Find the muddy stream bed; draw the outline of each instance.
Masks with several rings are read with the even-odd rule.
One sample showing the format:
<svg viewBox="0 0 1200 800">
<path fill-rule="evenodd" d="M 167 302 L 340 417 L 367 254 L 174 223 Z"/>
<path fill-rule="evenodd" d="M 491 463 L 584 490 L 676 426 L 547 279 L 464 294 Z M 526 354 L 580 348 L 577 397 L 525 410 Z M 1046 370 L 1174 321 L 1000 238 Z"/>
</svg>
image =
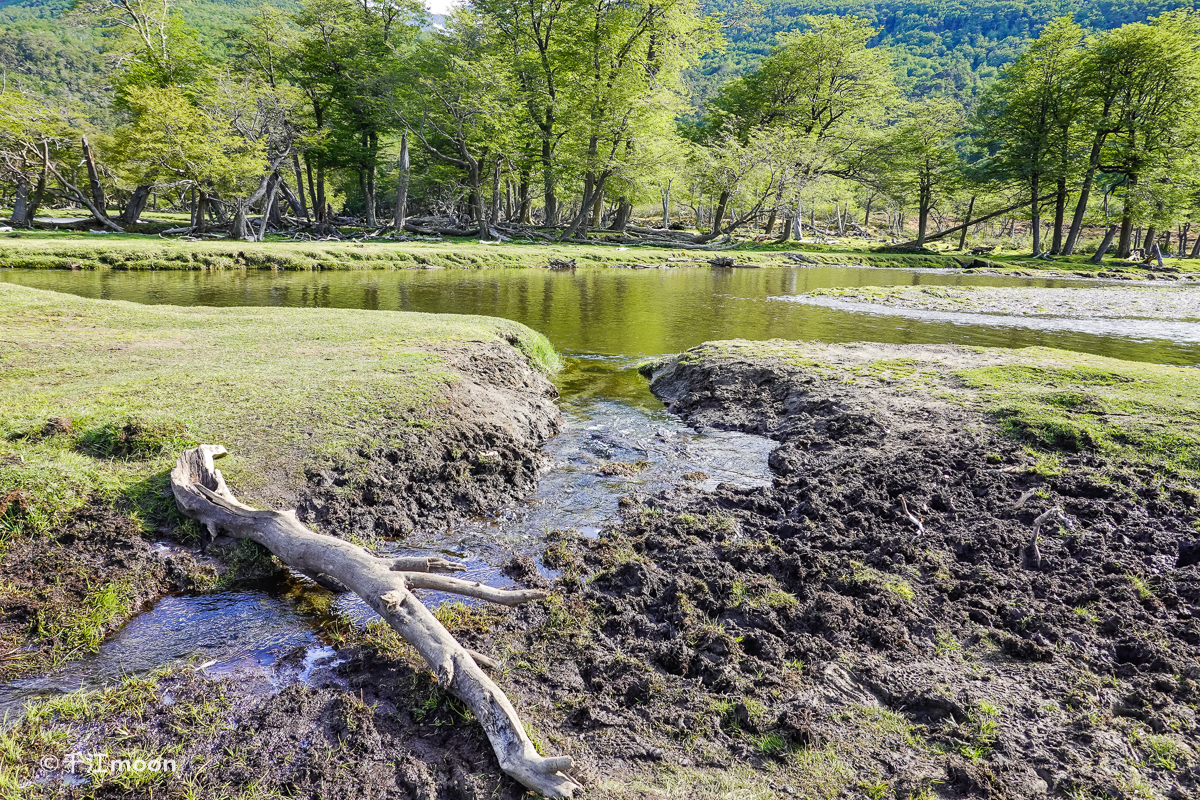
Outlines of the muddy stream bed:
<svg viewBox="0 0 1200 800">
<path fill-rule="evenodd" d="M 395 555 L 440 553 L 466 562 L 468 577 L 498 586 L 513 585 L 498 567 L 516 555 L 540 556 L 548 530 L 572 528 L 593 537 L 614 518 L 620 498 L 632 492 L 653 493 L 685 482 L 713 489 L 719 482 L 744 487 L 770 485 L 768 456 L 777 444 L 762 436 L 689 428 L 651 395 L 635 367 L 648 357 L 681 351 L 707 340 L 738 338 L 959 344 L 1014 347 L 1041 345 L 1134 360 L 1186 365 L 1200 363 L 1200 338 L 1193 324 L 1133 322 L 1111 314 L 1023 317 L 884 307 L 831 301 L 787 303 L 813 290 L 841 287 L 906 286 L 1061 288 L 1113 284 L 901 270 L 824 267 L 735 270 L 696 267 L 665 270 L 590 269 L 565 274 L 538 270 L 281 273 L 119 272 L 94 273 L 0 270 L 0 280 L 98 298 L 173 305 L 273 305 L 482 314 L 512 318 L 546 334 L 568 363 L 557 378 L 565 429 L 546 445 L 547 467 L 532 497 L 491 517 L 460 522 L 424 541 L 411 537 Z M 292 683 L 328 678 L 339 657 L 319 633 L 330 612 L 313 612 L 306 581 L 294 580 L 161 598 L 112 635 L 95 655 L 68 664 L 57 671 L 0 687 L 0 713 L 14 714 L 28 698 L 185 663 L 212 675 L 238 676 L 267 693 Z M 373 613 L 356 598 L 343 596 L 332 609 L 362 622 Z M 600 469 L 610 461 L 637 465 L 630 475 L 604 475 Z M 425 601 L 437 605 L 439 597 L 426 592 Z"/>
</svg>

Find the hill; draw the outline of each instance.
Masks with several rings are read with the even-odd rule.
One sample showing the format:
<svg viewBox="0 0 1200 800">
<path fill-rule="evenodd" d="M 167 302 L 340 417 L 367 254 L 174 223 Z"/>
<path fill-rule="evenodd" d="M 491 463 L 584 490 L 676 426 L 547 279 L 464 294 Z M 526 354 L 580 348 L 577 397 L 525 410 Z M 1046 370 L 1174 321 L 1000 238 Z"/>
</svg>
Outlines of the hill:
<svg viewBox="0 0 1200 800">
<path fill-rule="evenodd" d="M 109 64 L 105 56 L 105 36 L 93 30 L 67 24 L 62 17 L 72 6 L 71 0 L 0 0 L 0 71 L 7 86 L 86 105 L 107 105 Z M 208 47 L 219 47 L 225 30 L 261 4 L 263 0 L 188 0 L 172 3 L 187 23 L 199 32 L 201 41 Z"/>
<path fill-rule="evenodd" d="M 725 52 L 709 55 L 693 75 L 693 85 L 699 100 L 710 98 L 721 84 L 751 68 L 769 51 L 777 33 L 797 28 L 805 14 L 851 14 L 867 19 L 882 30 L 874 43 L 894 48 L 894 57 L 904 85 L 914 95 L 949 94 L 968 99 L 1003 66 L 1011 62 L 1029 39 L 1034 38 L 1049 20 L 1066 14 L 1093 31 L 1113 28 L 1176 8 L 1195 6 L 1194 0 L 1086 0 L 1082 3 L 1063 0 L 909 0 L 894 2 L 874 0 L 764 0 L 761 14 L 725 31 L 729 43 Z M 733 15 L 744 0 L 708 0 L 708 11 Z"/>
<path fill-rule="evenodd" d="M 770 49 L 778 33 L 799 27 L 805 14 L 853 14 L 867 19 L 882 30 L 874 43 L 892 48 L 904 87 L 913 95 L 950 94 L 968 101 L 986 81 L 995 76 L 1049 20 L 1066 14 L 1093 30 L 1112 28 L 1183 6 L 1193 6 L 1197 0 L 1095 0 L 1079 3 L 1063 0 L 909 0 L 895 3 L 870 0 L 764 0 L 753 14 L 746 0 L 707 0 L 705 10 L 741 20 L 725 29 L 728 45 L 724 51 L 708 55 L 689 75 L 697 106 L 712 96 L 723 83 L 753 67 Z M 61 16 L 70 8 L 71 0 L 0 0 L 0 68 L 6 85 L 87 105 L 106 105 L 107 64 L 104 37 L 93 31 L 64 24 Z M 172 4 L 206 45 L 220 49 L 224 31 L 260 4 L 262 0 L 187 0 Z"/>
</svg>

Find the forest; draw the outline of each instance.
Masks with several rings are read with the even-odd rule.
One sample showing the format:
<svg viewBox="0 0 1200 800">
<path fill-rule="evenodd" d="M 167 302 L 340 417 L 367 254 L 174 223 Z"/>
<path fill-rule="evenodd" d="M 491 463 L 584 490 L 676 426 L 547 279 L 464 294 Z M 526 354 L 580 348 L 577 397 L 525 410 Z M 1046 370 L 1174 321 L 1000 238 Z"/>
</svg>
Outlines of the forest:
<svg viewBox="0 0 1200 800">
<path fill-rule="evenodd" d="M 1007 236 L 1036 257 L 1090 253 L 1128 258 L 1199 256 L 1200 14 L 1186 7 L 1141 17 L 1124 7 L 1053 17 L 1056 7 L 988 14 L 943 3 L 909 7 L 903 16 L 865 3 L 833 4 L 807 15 L 747 2 L 716 10 L 695 2 L 473 0 L 442 19 L 411 0 L 304 0 L 292 8 L 264 5 L 194 23 L 164 0 L 82 0 L 53 17 L 102 42 L 102 58 L 56 64 L 61 74 L 91 66 L 87 83 L 7 74 L 16 40 L 10 27 L 1 46 L 6 68 L 0 106 L 0 201 L 20 228 L 55 209 L 82 209 L 104 231 L 135 231 L 146 209 L 182 212 L 174 233 L 261 241 L 273 234 L 313 238 L 341 237 L 352 226 L 372 236 L 468 236 L 480 239 L 592 240 L 716 248 L 738 243 L 860 237 L 918 250 L 939 239 L 966 248 L 969 235 Z"/>
</svg>

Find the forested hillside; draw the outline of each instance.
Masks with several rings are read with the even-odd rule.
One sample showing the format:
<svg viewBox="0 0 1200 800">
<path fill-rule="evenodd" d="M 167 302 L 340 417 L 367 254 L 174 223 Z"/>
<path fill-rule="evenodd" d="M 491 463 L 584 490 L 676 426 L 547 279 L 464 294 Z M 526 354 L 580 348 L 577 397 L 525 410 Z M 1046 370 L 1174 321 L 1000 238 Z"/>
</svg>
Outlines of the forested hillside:
<svg viewBox="0 0 1200 800">
<path fill-rule="evenodd" d="M 66 21 L 64 17 L 72 8 L 72 0 L 0 0 L 0 64 L 8 87 L 50 96 L 66 101 L 79 101 L 99 109 L 109 104 L 111 59 L 105 59 L 106 37 L 91 27 Z M 172 4 L 183 21 L 193 29 L 205 48 L 220 48 L 227 29 L 237 25 L 250 11 L 266 2 L 274 5 L 291 6 L 290 0 L 183 0 Z"/>
<path fill-rule="evenodd" d="M 727 47 L 706 56 L 687 76 L 696 110 L 723 84 L 753 67 L 768 53 L 778 32 L 797 29 L 804 14 L 851 14 L 862 17 L 881 30 L 872 43 L 891 46 L 903 87 L 913 95 L 948 94 L 968 100 L 1002 67 L 1011 62 L 1046 23 L 1057 16 L 1070 15 L 1087 29 L 1102 30 L 1155 16 L 1169 9 L 1195 6 L 1195 0 L 1098 0 L 1081 4 L 1064 0 L 913 0 L 900 3 L 879 0 L 709 0 L 704 11 L 723 17 Z M 11 86 L 72 101 L 101 102 L 107 86 L 104 39 L 91 29 L 64 23 L 62 17 L 70 8 L 72 0 L 0 0 L 0 64 Z M 264 0 L 187 0 L 173 5 L 207 47 L 220 47 L 227 30 L 261 4 Z M 296 6 L 291 0 L 268 0 L 269 4 L 287 8 Z"/>
<path fill-rule="evenodd" d="M 1003 66 L 1013 61 L 1024 47 L 1051 19 L 1068 14 L 1085 28 L 1103 31 L 1182 7 L 1194 7 L 1194 0 L 1096 0 L 1081 3 L 1064 0 L 792 0 L 709 0 L 709 12 L 723 14 L 731 20 L 725 32 L 728 44 L 725 51 L 708 55 L 692 76 L 693 91 L 701 98 L 709 98 L 722 83 L 756 65 L 768 53 L 778 32 L 800 28 L 805 14 L 852 14 L 863 18 L 882 30 L 872 43 L 894 46 L 894 59 L 902 75 L 902 83 L 912 95 L 949 94 L 965 99 L 974 95 Z"/>
</svg>

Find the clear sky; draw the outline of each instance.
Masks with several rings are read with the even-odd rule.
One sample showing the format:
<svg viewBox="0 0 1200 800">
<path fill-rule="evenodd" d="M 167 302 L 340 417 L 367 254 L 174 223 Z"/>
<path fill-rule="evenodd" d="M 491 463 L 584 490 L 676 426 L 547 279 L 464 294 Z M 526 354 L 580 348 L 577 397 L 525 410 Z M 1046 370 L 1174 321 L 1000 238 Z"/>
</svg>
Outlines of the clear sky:
<svg viewBox="0 0 1200 800">
<path fill-rule="evenodd" d="M 448 12 L 452 4 L 454 4 L 456 0 L 425 0 L 426 5 L 432 13 L 440 14 L 444 14 Z"/>
</svg>

